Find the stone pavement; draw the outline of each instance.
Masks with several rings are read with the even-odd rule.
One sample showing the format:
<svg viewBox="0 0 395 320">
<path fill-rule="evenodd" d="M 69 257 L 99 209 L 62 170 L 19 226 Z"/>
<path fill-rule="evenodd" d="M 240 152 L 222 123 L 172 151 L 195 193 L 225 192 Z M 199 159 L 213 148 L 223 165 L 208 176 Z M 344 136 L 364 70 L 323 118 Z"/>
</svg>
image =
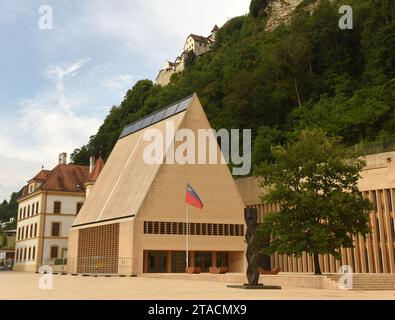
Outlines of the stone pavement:
<svg viewBox="0 0 395 320">
<path fill-rule="evenodd" d="M 53 275 L 53 290 L 41 290 L 38 285 L 41 275 L 32 273 L 6 272 L 0 272 L 0 299 L 41 299 L 56 300 L 83 299 L 150 300 L 213 300 L 217 299 L 224 300 L 241 300 L 245 299 L 252 300 L 302 300 L 306 299 L 321 300 L 390 299 L 395 301 L 395 291 L 354 291 L 290 288 L 279 290 L 242 290 L 226 288 L 226 283 L 219 282 L 166 279 L 159 279 L 140 277 L 134 278 L 106 277 L 88 277 L 65 275 L 67 276 Z"/>
</svg>

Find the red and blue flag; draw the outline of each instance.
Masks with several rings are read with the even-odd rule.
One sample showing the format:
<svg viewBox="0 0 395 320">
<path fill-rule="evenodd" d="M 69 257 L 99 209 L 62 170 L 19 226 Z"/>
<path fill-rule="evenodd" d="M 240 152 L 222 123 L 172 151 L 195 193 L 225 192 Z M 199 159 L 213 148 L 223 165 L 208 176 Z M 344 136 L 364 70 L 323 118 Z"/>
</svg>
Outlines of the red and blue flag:
<svg viewBox="0 0 395 320">
<path fill-rule="evenodd" d="M 186 203 L 199 209 L 202 209 L 204 206 L 203 202 L 201 200 L 198 195 L 190 185 L 191 184 L 187 183 L 186 198 Z"/>
</svg>

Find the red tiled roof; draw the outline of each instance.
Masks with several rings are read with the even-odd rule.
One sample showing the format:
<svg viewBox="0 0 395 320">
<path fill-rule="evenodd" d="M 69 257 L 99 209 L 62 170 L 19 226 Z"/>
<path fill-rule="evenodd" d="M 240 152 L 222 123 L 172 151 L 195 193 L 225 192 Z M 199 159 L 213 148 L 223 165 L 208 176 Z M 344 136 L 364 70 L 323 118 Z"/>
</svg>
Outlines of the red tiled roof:
<svg viewBox="0 0 395 320">
<path fill-rule="evenodd" d="M 45 181 L 51 173 L 51 170 L 41 170 L 34 178 L 29 181 L 29 182 L 34 181 Z"/>
<path fill-rule="evenodd" d="M 88 180 L 88 182 L 93 183 L 97 180 L 105 164 L 103 160 L 100 155 L 100 157 L 96 160 L 96 162 L 92 172 L 89 177 Z"/>
<path fill-rule="evenodd" d="M 89 167 L 85 166 L 81 166 L 69 164 L 59 164 L 53 169 L 45 182 L 41 185 L 39 189 L 43 190 L 54 191 L 79 192 L 84 192 L 85 190 L 84 184 L 87 182 L 89 175 Z"/>
<path fill-rule="evenodd" d="M 52 170 L 42 170 L 32 179 L 27 183 L 29 184 L 34 181 L 42 182 L 40 186 L 33 191 L 35 192 L 41 190 L 50 191 L 73 192 L 85 192 L 85 184 L 90 176 L 89 167 L 70 164 L 59 164 Z M 20 198 L 23 198 L 29 194 L 28 189 L 28 184 L 22 188 L 22 194 Z"/>
</svg>

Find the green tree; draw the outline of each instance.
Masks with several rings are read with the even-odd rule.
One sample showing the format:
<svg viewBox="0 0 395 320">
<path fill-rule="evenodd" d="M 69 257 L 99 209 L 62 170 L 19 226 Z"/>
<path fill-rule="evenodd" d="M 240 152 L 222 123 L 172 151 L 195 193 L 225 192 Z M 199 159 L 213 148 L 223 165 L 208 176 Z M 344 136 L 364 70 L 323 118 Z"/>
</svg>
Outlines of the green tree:
<svg viewBox="0 0 395 320">
<path fill-rule="evenodd" d="M 15 218 L 16 221 L 18 206 L 17 199 L 22 195 L 22 191 L 18 191 L 20 192 L 16 192 L 12 193 L 11 197 L 9 202 L 5 200 L 0 204 L 0 222 L 8 222 L 11 218 Z"/>
<path fill-rule="evenodd" d="M 188 68 L 192 67 L 195 64 L 197 57 L 194 51 L 192 50 L 186 54 L 185 61 L 185 67 Z"/>
<path fill-rule="evenodd" d="M 7 248 L 7 245 L 8 243 L 6 234 L 4 232 L 0 231 L 0 248 Z"/>
<path fill-rule="evenodd" d="M 319 254 L 330 254 L 340 259 L 339 248 L 353 248 L 352 236 L 358 234 L 365 236 L 369 231 L 368 222 L 371 205 L 369 200 L 363 198 L 357 187 L 359 173 L 366 163 L 342 146 L 340 138 L 329 136 L 320 129 L 304 129 L 293 142 L 289 142 L 285 147 L 279 146 L 274 148 L 273 153 L 276 163 L 263 163 L 256 172 L 262 177 L 262 186 L 269 189 L 268 193 L 261 198 L 266 202 L 279 204 L 279 212 L 269 214 L 264 220 L 259 231 L 264 241 L 270 239 L 270 245 L 261 250 L 268 255 L 275 253 L 300 256 L 305 252 L 313 255 L 314 259 L 315 274 L 321 274 L 321 269 L 319 263 Z"/>
<path fill-rule="evenodd" d="M 250 14 L 255 18 L 264 15 L 267 7 L 270 2 L 270 0 L 252 0 L 250 4 Z"/>
</svg>

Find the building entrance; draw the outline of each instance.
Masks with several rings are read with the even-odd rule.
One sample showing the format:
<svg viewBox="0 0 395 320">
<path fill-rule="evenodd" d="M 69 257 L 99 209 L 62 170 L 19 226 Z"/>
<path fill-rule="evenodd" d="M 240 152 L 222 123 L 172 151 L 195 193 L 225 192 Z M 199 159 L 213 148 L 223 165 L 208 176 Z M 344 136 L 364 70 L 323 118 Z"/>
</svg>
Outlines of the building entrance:
<svg viewBox="0 0 395 320">
<path fill-rule="evenodd" d="M 186 273 L 186 252 L 180 251 L 144 251 L 144 273 Z M 189 254 L 189 267 L 200 267 L 201 273 L 206 273 L 210 272 L 210 267 L 229 267 L 229 252 L 205 252 L 191 251 Z"/>
</svg>

